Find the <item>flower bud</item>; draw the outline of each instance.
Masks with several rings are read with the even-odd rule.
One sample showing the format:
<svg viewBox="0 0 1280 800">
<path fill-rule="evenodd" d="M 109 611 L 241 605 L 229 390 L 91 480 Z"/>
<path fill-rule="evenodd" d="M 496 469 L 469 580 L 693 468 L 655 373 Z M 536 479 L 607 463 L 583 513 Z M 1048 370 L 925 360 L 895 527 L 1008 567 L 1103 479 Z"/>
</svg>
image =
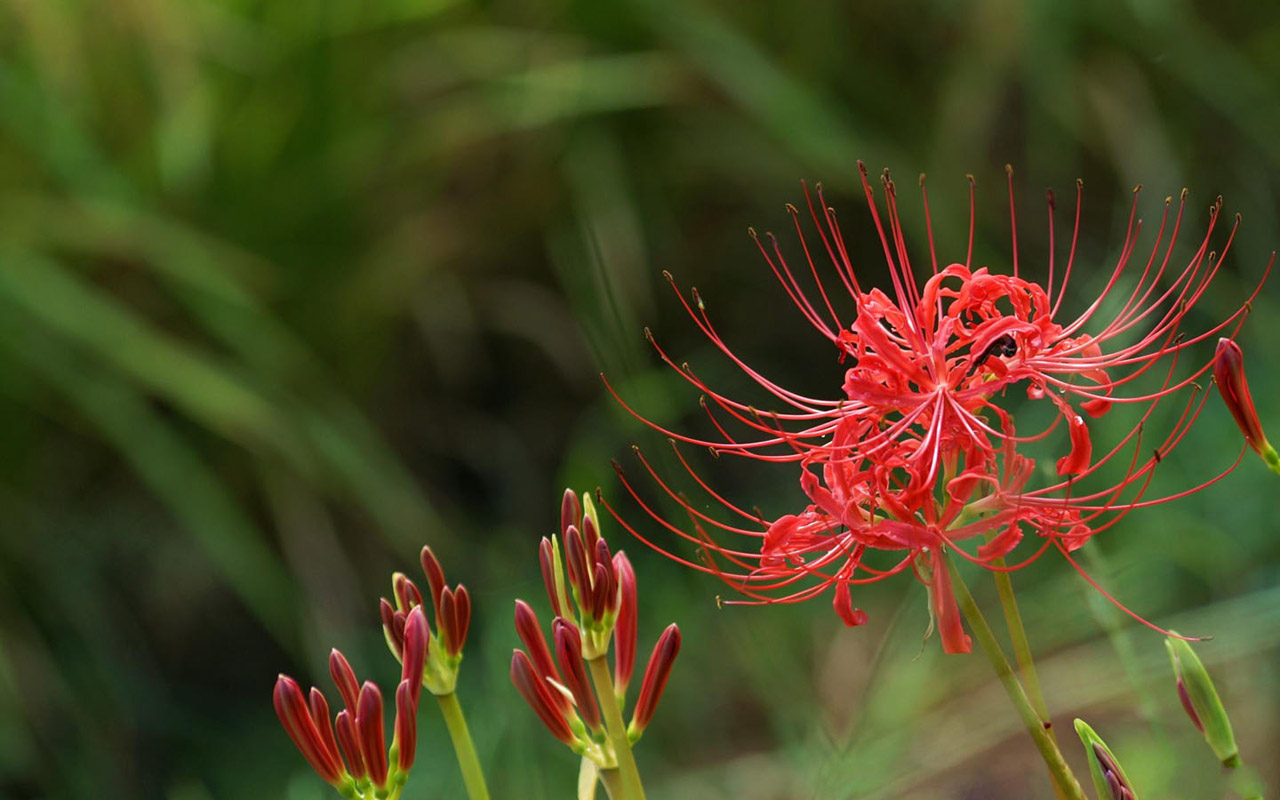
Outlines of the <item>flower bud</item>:
<svg viewBox="0 0 1280 800">
<path fill-rule="evenodd" d="M 590 493 L 582 493 L 582 530 L 587 539 L 589 548 L 594 548 L 594 543 L 601 535 L 600 519 Z"/>
<path fill-rule="evenodd" d="M 336 648 L 331 650 L 329 661 L 330 674 L 344 701 L 345 706 L 352 716 L 356 715 L 359 686 L 356 676 L 346 658 Z"/>
<path fill-rule="evenodd" d="M 527 655 L 522 651 L 514 650 L 510 671 L 511 682 L 542 722 L 554 736 L 566 744 L 575 745 L 576 738 L 570 728 L 568 721 L 561 712 L 552 698 L 551 690 L 543 679 L 539 677 Z"/>
<path fill-rule="evenodd" d="M 393 590 L 396 600 L 396 610 L 407 612 L 414 607 L 424 604 L 420 590 L 405 574 L 397 572 L 392 575 Z"/>
<path fill-rule="evenodd" d="M 420 558 L 422 567 L 427 580 L 434 610 L 437 615 L 437 628 L 439 625 L 438 617 L 440 606 L 440 596 L 446 585 L 446 579 L 439 561 L 429 546 L 425 546 L 421 552 Z"/>
<path fill-rule="evenodd" d="M 1280 455 L 1268 441 L 1263 430 L 1246 381 L 1241 348 L 1232 339 L 1220 338 L 1216 349 L 1213 368 L 1215 382 L 1228 408 L 1244 436 L 1247 444 L 1264 460 L 1272 471 L 1280 474 Z"/>
<path fill-rule="evenodd" d="M 401 774 L 410 770 L 414 762 L 416 747 L 416 718 L 418 695 L 422 681 L 406 679 L 401 681 L 396 692 L 396 711 L 393 746 L 397 753 L 397 765 Z"/>
<path fill-rule="evenodd" d="M 464 586 L 459 585 L 456 590 L 444 589 L 440 596 L 440 605 L 437 620 L 437 630 L 446 651 L 452 658 L 459 658 L 469 629 L 471 611 L 469 594 Z"/>
<path fill-rule="evenodd" d="M 360 689 L 355 724 L 360 746 L 360 750 L 369 773 L 370 780 L 378 787 L 385 787 L 388 779 L 389 769 L 386 749 L 382 698 L 380 690 L 372 681 L 366 681 Z"/>
<path fill-rule="evenodd" d="M 336 721 L 337 740 L 342 754 L 350 768 L 351 775 L 357 780 L 365 780 L 368 776 L 368 771 L 361 752 L 359 738 L 356 732 L 354 721 L 354 714 L 344 708 L 337 716 Z"/>
<path fill-rule="evenodd" d="M 577 493 L 566 487 L 562 501 L 560 535 L 565 535 L 569 527 L 581 527 L 582 521 L 582 512 Z"/>
<path fill-rule="evenodd" d="M 638 607 L 636 578 L 633 568 L 624 552 L 620 551 L 612 557 L 620 588 L 619 597 L 619 604 L 614 632 L 614 690 L 620 701 L 625 697 L 626 691 L 633 675 L 637 647 Z"/>
<path fill-rule="evenodd" d="M 1137 795 L 1118 761 L 1108 747 L 1084 720 L 1076 719 L 1074 723 L 1076 731 L 1084 746 L 1093 783 L 1099 800 L 1137 800 Z"/>
<path fill-rule="evenodd" d="M 412 701 L 415 706 L 418 702 L 426 659 L 428 655 L 430 635 L 423 607 L 418 604 L 408 615 L 404 624 L 402 680 L 410 682 L 412 686 L 411 691 Z"/>
<path fill-rule="evenodd" d="M 399 661 L 403 658 L 404 628 L 405 617 L 404 612 L 395 610 L 387 599 L 381 597 L 379 608 L 380 617 L 386 643 L 393 654 Z"/>
<path fill-rule="evenodd" d="M 672 666 L 680 648 L 681 638 L 678 626 L 673 623 L 666 628 L 655 646 L 646 668 L 633 716 L 628 728 L 629 737 L 633 742 L 639 738 L 651 720 L 670 674 Z"/>
<path fill-rule="evenodd" d="M 345 771 L 336 748 L 328 746 L 333 736 L 326 737 L 317 725 L 300 687 L 292 678 L 279 674 L 273 694 L 273 701 L 277 715 L 290 738 L 308 763 L 319 776 L 329 784 L 337 786 L 343 781 Z"/>
<path fill-rule="evenodd" d="M 1230 721 L 1207 671 L 1187 641 L 1171 636 L 1165 640 L 1175 675 L 1180 700 L 1192 721 L 1203 734 L 1207 742 L 1224 766 L 1233 767 L 1240 765 L 1240 760 Z"/>
<path fill-rule="evenodd" d="M 587 676 L 583 660 L 580 631 L 572 623 L 557 617 L 553 624 L 556 657 L 565 686 L 572 696 L 579 715 L 585 724 L 592 730 L 598 732 L 603 731 L 600 710 Z"/>
<path fill-rule="evenodd" d="M 568 617 L 573 613 L 569 606 L 559 542 L 559 538 L 553 535 L 550 539 L 544 537 L 541 542 L 539 552 L 540 565 L 544 583 L 555 616 Z"/>
</svg>

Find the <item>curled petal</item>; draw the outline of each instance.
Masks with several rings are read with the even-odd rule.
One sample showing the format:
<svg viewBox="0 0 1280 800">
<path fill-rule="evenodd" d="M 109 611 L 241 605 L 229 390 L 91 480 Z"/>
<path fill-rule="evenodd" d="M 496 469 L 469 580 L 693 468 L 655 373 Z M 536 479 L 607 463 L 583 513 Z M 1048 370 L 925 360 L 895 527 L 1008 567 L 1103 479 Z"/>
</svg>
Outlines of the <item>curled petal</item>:
<svg viewBox="0 0 1280 800">
<path fill-rule="evenodd" d="M 844 623 L 850 627 L 860 626 L 866 623 L 868 618 L 866 613 L 860 609 L 855 609 L 852 604 L 850 588 L 847 582 L 841 580 L 837 582 L 834 594 L 834 609 Z"/>
<path fill-rule="evenodd" d="M 1088 427 L 1081 416 L 1073 412 L 1068 408 L 1064 408 L 1064 414 L 1068 420 L 1071 445 L 1071 452 L 1057 461 L 1057 468 L 1058 474 L 1063 476 L 1080 474 L 1088 469 L 1092 453 L 1092 447 Z"/>
<path fill-rule="evenodd" d="M 971 653 L 971 641 L 969 636 L 964 633 L 959 611 L 952 588 L 948 566 L 937 548 L 930 550 L 931 570 L 932 574 L 929 589 L 930 600 L 942 641 L 944 652 L 950 654 Z"/>
</svg>

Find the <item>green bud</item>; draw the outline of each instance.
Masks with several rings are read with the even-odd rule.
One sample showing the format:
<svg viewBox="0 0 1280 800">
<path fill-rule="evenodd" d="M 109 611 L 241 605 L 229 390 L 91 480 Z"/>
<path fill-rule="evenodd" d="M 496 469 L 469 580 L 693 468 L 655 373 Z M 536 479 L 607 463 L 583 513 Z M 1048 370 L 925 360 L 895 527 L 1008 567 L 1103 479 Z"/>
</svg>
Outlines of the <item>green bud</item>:
<svg viewBox="0 0 1280 800">
<path fill-rule="evenodd" d="M 1095 791 L 1099 800 L 1137 800 L 1137 794 L 1115 755 L 1089 725 L 1077 718 L 1074 722 L 1075 729 L 1084 746 Z"/>
<path fill-rule="evenodd" d="M 1203 733 L 1206 741 L 1224 766 L 1235 767 L 1241 764 L 1230 721 L 1212 681 L 1206 669 L 1187 641 L 1170 636 L 1165 642 L 1173 668 L 1181 701 L 1192 721 Z"/>
</svg>

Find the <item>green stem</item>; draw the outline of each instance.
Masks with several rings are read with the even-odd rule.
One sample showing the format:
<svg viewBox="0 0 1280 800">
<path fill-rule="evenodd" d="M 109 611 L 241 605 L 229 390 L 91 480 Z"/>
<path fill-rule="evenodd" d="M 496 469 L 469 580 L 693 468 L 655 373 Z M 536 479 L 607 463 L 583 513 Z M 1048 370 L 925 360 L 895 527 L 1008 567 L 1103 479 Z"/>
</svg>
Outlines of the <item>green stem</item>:
<svg viewBox="0 0 1280 800">
<path fill-rule="evenodd" d="M 612 676 L 605 655 L 587 661 L 595 689 L 605 719 L 606 729 L 616 755 L 623 794 L 613 800 L 644 800 L 645 795 L 620 709 L 615 697 Z"/>
<path fill-rule="evenodd" d="M 1047 766 L 1056 789 L 1072 800 L 1086 800 L 1081 787 L 1065 761 L 1055 741 L 1032 705 L 986 620 L 974 600 L 953 561 L 944 550 L 943 557 L 951 574 L 959 606 L 989 660 L 1009 698 L 1012 702 Z"/>
<path fill-rule="evenodd" d="M 1042 725 L 1056 746 L 1057 741 L 1050 714 L 1037 673 L 1019 606 L 1016 599 L 1009 573 L 998 568 L 1005 567 L 1004 558 L 993 560 L 996 569 L 992 571 L 1021 677 L 1029 699 Z M 1067 796 L 1064 789 L 1055 782 L 1055 793 L 1058 800 L 1066 800 Z"/>
<path fill-rule="evenodd" d="M 998 569 L 992 572 L 1010 636 L 1016 661 L 1029 698 L 1042 723 L 1051 723 L 1051 718 L 1034 663 L 1028 639 L 1009 573 Z M 1004 559 L 997 559 L 992 562 L 995 567 L 1004 567 Z M 1050 735 L 1056 737 L 1050 726 Z"/>
<path fill-rule="evenodd" d="M 600 782 L 604 785 L 607 796 L 612 800 L 623 800 L 625 793 L 621 775 L 618 769 L 601 769 L 599 773 Z"/>
<path fill-rule="evenodd" d="M 489 800 L 489 795 L 475 746 L 470 735 L 465 718 L 454 691 L 448 694 L 436 696 L 443 714 L 463 777 L 469 798 L 473 800 Z"/>
</svg>

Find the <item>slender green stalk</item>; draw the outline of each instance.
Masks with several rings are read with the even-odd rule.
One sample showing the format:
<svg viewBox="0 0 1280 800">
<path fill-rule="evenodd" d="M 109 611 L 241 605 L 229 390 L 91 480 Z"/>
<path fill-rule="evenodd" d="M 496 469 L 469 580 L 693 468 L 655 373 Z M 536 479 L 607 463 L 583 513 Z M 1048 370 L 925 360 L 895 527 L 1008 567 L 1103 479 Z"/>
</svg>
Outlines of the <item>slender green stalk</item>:
<svg viewBox="0 0 1280 800">
<path fill-rule="evenodd" d="M 470 735 L 465 718 L 454 691 L 448 694 L 436 696 L 444 717 L 464 780 L 468 795 L 471 800 L 489 800 L 489 795 L 475 746 Z"/>
<path fill-rule="evenodd" d="M 1052 726 L 1051 717 L 1036 670 L 1028 639 L 1009 573 L 1000 569 L 992 571 L 1021 677 L 1029 699 L 1050 739 L 1057 745 L 1056 733 Z M 1064 789 L 1055 782 L 1054 788 L 1057 800 L 1066 800 L 1067 796 Z M 994 560 L 993 567 L 1005 567 L 1004 558 Z"/>
<path fill-rule="evenodd" d="M 621 775 L 618 769 L 604 769 L 599 772 L 600 782 L 604 785 L 606 793 L 611 800 L 623 800 L 625 793 Z"/>
<path fill-rule="evenodd" d="M 992 572 L 1011 640 L 1015 657 L 1028 697 L 1040 718 L 1042 723 L 1051 723 L 1051 718 L 1034 663 L 1027 635 L 1009 573 L 997 569 Z M 1004 567 L 1004 559 L 998 559 L 993 562 L 994 567 Z M 1056 739 L 1053 729 L 1049 728 L 1050 735 Z"/>
<path fill-rule="evenodd" d="M 613 800 L 644 800 L 645 795 L 619 706 L 615 697 L 612 676 L 605 655 L 587 661 L 592 679 L 605 721 L 607 733 L 615 751 L 623 794 Z"/>
<path fill-rule="evenodd" d="M 980 644 L 1046 764 L 1056 788 L 1072 800 L 1086 800 L 1080 785 L 1066 763 L 1055 741 L 1032 705 L 986 620 L 974 600 L 950 556 L 944 552 L 943 557 L 951 574 L 959 606 Z"/>
</svg>

